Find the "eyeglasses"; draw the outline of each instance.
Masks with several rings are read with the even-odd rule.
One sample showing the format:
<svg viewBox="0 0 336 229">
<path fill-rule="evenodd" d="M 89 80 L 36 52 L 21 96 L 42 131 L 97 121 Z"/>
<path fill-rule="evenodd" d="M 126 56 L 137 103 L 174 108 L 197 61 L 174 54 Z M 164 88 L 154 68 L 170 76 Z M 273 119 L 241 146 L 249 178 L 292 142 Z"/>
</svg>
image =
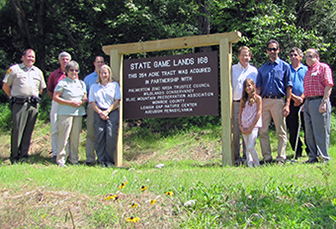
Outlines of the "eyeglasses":
<svg viewBox="0 0 336 229">
<path fill-rule="evenodd" d="M 294 54 L 290 54 L 290 57 L 297 57 L 299 55 L 295 53 Z"/>
<path fill-rule="evenodd" d="M 70 72 L 79 72 L 79 70 L 77 69 L 69 69 Z"/>
<path fill-rule="evenodd" d="M 273 51 L 277 51 L 279 49 L 277 48 L 270 48 L 266 49 L 270 52 Z"/>
<path fill-rule="evenodd" d="M 306 58 L 313 58 L 313 56 L 311 55 L 306 55 Z"/>
</svg>

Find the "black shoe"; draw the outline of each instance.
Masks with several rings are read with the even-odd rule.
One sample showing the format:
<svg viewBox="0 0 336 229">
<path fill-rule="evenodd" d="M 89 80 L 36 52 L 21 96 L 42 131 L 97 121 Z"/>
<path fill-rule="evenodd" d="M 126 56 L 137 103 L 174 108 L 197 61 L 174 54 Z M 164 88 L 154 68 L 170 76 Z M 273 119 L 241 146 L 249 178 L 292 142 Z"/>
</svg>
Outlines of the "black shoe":
<svg viewBox="0 0 336 229">
<path fill-rule="evenodd" d="M 53 156 L 50 160 L 50 162 L 55 163 L 56 163 L 57 156 Z"/>
<path fill-rule="evenodd" d="M 107 167 L 106 166 L 104 162 L 100 162 L 100 166 L 103 168 Z"/>
<path fill-rule="evenodd" d="M 107 168 L 113 168 L 114 167 L 113 163 L 109 162 L 107 162 L 105 163 Z"/>
<path fill-rule="evenodd" d="M 305 162 L 305 163 L 310 164 L 317 163 L 318 162 L 317 158 L 313 159 L 310 159 L 306 161 Z"/>
<path fill-rule="evenodd" d="M 273 163 L 273 159 L 269 159 L 269 160 L 260 161 L 260 165 L 272 164 Z"/>
<path fill-rule="evenodd" d="M 86 162 L 86 165 L 89 166 L 93 166 L 97 163 L 95 162 Z"/>
<path fill-rule="evenodd" d="M 72 165 L 79 166 L 79 163 L 77 162 L 72 162 L 72 161 L 68 159 L 68 162 Z"/>
<path fill-rule="evenodd" d="M 14 165 L 14 164 L 18 164 L 20 162 L 18 160 L 14 159 L 15 160 L 11 160 L 11 164 Z"/>
</svg>

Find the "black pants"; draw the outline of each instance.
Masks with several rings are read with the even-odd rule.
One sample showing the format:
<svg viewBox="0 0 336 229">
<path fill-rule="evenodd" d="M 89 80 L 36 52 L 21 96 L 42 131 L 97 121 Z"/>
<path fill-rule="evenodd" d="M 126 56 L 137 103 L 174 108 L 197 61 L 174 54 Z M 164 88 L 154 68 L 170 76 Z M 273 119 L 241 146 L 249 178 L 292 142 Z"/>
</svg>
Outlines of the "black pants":
<svg viewBox="0 0 336 229">
<path fill-rule="evenodd" d="M 294 106 L 294 102 L 295 101 L 291 100 L 290 107 L 290 113 L 286 118 L 286 124 L 289 131 L 289 141 L 293 150 L 295 149 L 295 144 L 296 142 L 299 125 L 299 119 L 298 112 L 300 108 L 300 106 Z M 298 144 L 296 152 L 296 156 L 299 157 L 303 156 L 302 155 L 302 146 L 303 144 L 300 138 L 298 140 Z M 300 113 L 301 121 L 301 126 L 305 132 L 303 111 Z M 309 155 L 309 150 L 307 146 L 306 149 L 307 155 Z M 306 144 L 306 139 L 305 142 Z"/>
<path fill-rule="evenodd" d="M 116 153 L 117 147 L 118 132 L 119 124 L 119 109 L 116 109 L 109 113 L 109 120 L 102 120 L 97 112 L 94 113 L 94 119 L 95 141 L 95 146 L 97 157 L 98 163 L 111 163 L 115 165 L 117 161 L 117 151 Z M 100 109 L 103 110 L 105 109 Z"/>
<path fill-rule="evenodd" d="M 28 152 L 30 144 L 31 137 L 38 114 L 37 105 L 26 102 L 24 103 L 14 103 L 12 106 L 12 111 L 13 127 L 11 137 L 11 155 L 10 159 L 13 164 L 23 159 L 28 157 Z"/>
</svg>

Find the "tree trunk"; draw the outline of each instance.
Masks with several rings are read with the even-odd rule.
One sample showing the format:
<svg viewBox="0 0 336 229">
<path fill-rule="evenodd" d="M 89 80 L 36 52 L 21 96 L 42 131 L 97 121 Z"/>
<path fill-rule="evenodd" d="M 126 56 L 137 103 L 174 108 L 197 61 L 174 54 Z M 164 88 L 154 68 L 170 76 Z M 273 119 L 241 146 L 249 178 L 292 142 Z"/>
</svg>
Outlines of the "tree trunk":
<svg viewBox="0 0 336 229">
<path fill-rule="evenodd" d="M 40 0 L 40 4 L 38 9 L 37 20 L 38 36 L 37 41 L 38 39 L 37 48 L 38 57 L 37 60 L 37 64 L 45 74 L 46 63 L 45 58 L 46 55 L 45 50 L 45 40 L 44 23 L 46 15 L 45 6 L 45 0 Z M 36 8 L 37 10 L 37 5 Z"/>
<path fill-rule="evenodd" d="M 210 34 L 210 8 L 209 1 L 211 0 L 198 0 L 196 1 L 199 7 L 198 23 L 198 27 L 200 35 L 203 35 Z M 212 50 L 210 46 L 206 46 L 208 47 L 203 47 L 199 48 L 199 51 L 202 52 L 207 52 Z"/>
<path fill-rule="evenodd" d="M 29 30 L 29 26 L 25 11 L 24 10 L 21 4 L 21 0 L 11 0 L 12 3 L 15 10 L 15 14 L 18 21 L 18 25 L 20 30 L 20 34 L 21 34 L 24 47 L 23 46 L 24 49 L 28 48 L 32 48 L 34 47 Z"/>
</svg>

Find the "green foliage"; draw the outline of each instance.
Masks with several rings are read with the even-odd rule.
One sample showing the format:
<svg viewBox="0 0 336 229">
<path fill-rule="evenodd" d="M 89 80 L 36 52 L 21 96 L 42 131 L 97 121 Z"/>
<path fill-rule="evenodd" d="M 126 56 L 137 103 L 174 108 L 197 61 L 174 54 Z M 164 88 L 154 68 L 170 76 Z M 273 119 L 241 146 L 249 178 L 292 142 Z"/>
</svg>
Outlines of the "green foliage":
<svg viewBox="0 0 336 229">
<path fill-rule="evenodd" d="M 8 104 L 4 103 L 5 104 L 0 104 L 0 130 L 1 132 L 5 132 L 11 129 L 12 125 L 11 109 L 10 111 Z"/>
<path fill-rule="evenodd" d="M 307 228 L 311 226 L 325 228 L 336 224 L 329 216 L 334 216 L 335 206 L 331 203 L 329 190 L 323 189 L 319 189 L 315 187 L 309 188 L 300 188 L 291 184 L 277 184 L 271 180 L 261 187 L 253 188 L 240 184 L 236 185 L 228 185 L 221 182 L 209 185 L 199 182 L 185 196 L 186 200 L 194 200 L 196 205 L 185 207 L 190 214 L 189 220 L 182 224 L 184 227 L 201 228 L 234 227 L 232 226 L 262 228 L 271 228 L 280 226 L 286 228 Z M 310 220 L 314 218 L 314 222 Z"/>
<path fill-rule="evenodd" d="M 104 206 L 103 208 L 95 210 L 92 210 L 92 215 L 93 221 L 92 223 L 98 228 L 105 228 L 109 225 L 114 225 L 117 221 L 118 223 L 118 218 L 112 213 L 114 209 L 112 206 Z"/>
<path fill-rule="evenodd" d="M 45 122 L 49 122 L 50 118 L 49 115 L 50 117 L 51 100 L 51 99 L 47 93 L 46 92 L 42 95 L 41 99 L 42 99 L 40 104 L 39 105 L 39 112 L 38 119 Z"/>
<path fill-rule="evenodd" d="M 332 145 L 336 144 L 336 138 L 333 136 L 336 136 L 336 111 L 334 108 L 332 114 L 331 118 L 331 122 L 330 137 L 330 144 Z"/>
</svg>

